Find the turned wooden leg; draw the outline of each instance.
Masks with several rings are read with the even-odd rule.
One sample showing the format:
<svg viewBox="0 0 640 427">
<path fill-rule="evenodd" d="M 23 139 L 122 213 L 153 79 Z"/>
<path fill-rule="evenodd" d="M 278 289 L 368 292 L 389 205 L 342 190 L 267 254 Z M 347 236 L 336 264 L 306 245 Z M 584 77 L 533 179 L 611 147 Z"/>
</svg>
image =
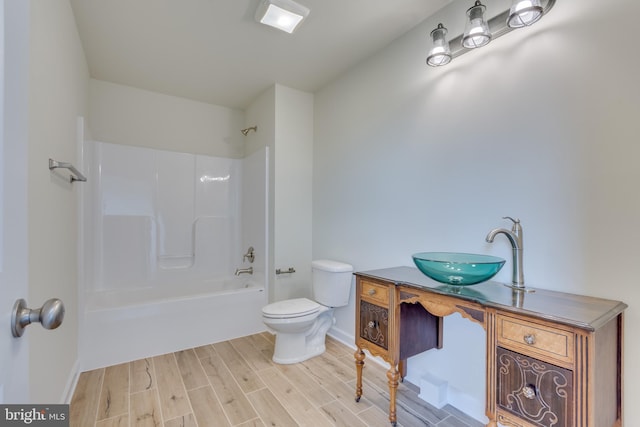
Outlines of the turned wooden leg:
<svg viewBox="0 0 640 427">
<path fill-rule="evenodd" d="M 400 362 L 398 364 L 398 369 L 400 376 L 400 382 L 403 382 L 405 377 L 406 377 L 407 372 L 406 359 L 404 360 L 400 360 Z"/>
<path fill-rule="evenodd" d="M 362 372 L 366 355 L 359 347 L 354 354 L 356 369 L 357 378 L 356 381 L 356 388 L 355 401 L 358 403 L 362 395 Z"/>
<path fill-rule="evenodd" d="M 393 364 L 387 372 L 387 374 L 389 389 L 390 398 L 389 419 L 390 423 L 395 426 L 397 421 L 396 410 L 396 394 L 399 383 L 399 379 L 400 375 L 398 370 L 396 366 Z"/>
</svg>

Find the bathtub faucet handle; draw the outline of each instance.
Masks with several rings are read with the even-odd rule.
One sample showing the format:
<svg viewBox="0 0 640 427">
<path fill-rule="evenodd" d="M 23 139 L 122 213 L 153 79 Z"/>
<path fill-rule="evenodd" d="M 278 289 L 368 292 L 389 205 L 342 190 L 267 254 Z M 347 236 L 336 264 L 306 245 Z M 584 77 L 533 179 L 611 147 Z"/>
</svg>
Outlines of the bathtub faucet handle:
<svg viewBox="0 0 640 427">
<path fill-rule="evenodd" d="M 248 259 L 250 263 L 253 263 L 255 259 L 254 250 L 255 249 L 251 246 L 250 246 L 247 251 L 248 252 L 243 255 L 243 262 Z"/>
</svg>

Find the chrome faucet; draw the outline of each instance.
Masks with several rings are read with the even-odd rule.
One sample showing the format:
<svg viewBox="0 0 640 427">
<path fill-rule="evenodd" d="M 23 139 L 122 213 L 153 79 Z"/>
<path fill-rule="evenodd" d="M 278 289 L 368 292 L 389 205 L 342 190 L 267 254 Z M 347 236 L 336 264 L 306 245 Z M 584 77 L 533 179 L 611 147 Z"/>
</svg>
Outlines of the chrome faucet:
<svg viewBox="0 0 640 427">
<path fill-rule="evenodd" d="M 511 220 L 513 223 L 512 229 L 508 230 L 504 228 L 498 228 L 490 231 L 486 237 L 487 243 L 492 243 L 497 234 L 504 234 L 509 240 L 512 246 L 513 256 L 513 262 L 512 287 L 517 288 L 524 288 L 523 259 L 523 232 L 519 219 L 514 219 L 508 216 L 502 218 Z"/>
<path fill-rule="evenodd" d="M 250 267 L 246 268 L 237 268 L 234 274 L 237 276 L 241 275 L 242 274 L 248 274 L 252 275 L 253 273 L 253 267 Z"/>
</svg>

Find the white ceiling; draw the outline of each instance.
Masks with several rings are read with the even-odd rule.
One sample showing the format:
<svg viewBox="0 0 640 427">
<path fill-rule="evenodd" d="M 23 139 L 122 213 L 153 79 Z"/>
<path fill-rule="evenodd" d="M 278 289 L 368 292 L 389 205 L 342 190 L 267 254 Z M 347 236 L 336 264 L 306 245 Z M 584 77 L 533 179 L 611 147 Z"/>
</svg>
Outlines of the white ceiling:
<svg viewBox="0 0 640 427">
<path fill-rule="evenodd" d="M 297 0 L 311 9 L 310 15 L 293 36 L 255 22 L 254 13 L 259 0 L 70 0 L 92 77 L 97 79 L 243 110 L 261 93 L 275 83 L 313 93 L 348 69 L 406 32 L 452 0 Z M 425 33 L 425 53 L 428 48 L 429 35 Z"/>
</svg>

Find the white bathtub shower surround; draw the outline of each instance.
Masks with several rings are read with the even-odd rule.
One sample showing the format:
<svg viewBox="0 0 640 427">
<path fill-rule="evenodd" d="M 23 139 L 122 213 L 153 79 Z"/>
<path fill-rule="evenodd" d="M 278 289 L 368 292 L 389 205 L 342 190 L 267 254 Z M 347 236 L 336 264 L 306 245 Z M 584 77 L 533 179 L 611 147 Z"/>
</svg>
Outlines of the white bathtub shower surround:
<svg viewBox="0 0 640 427">
<path fill-rule="evenodd" d="M 84 253 L 82 307 L 84 318 L 81 324 L 81 353 L 82 369 L 86 370 L 247 335 L 264 330 L 259 309 L 267 302 L 267 184 L 268 150 L 264 149 L 243 159 L 229 159 L 90 141 L 85 148 L 85 162 L 90 184 L 83 192 L 83 249 Z M 252 275 L 233 276 L 234 269 L 250 265 L 242 259 L 246 246 L 254 246 L 256 255 Z M 255 185 L 242 184 L 247 179 L 257 181 Z M 243 212 L 243 205 L 251 208 L 251 213 Z"/>
<path fill-rule="evenodd" d="M 159 289 L 110 292 L 87 301 L 85 313 L 85 335 L 82 341 L 82 370 L 89 370 L 208 344 L 248 335 L 264 330 L 262 323 L 261 309 L 265 302 L 265 287 L 249 279 L 235 278 L 216 282 L 189 283 L 186 287 L 193 294 L 187 295 L 176 292 L 181 288 L 173 287 L 163 287 Z M 164 294 L 162 299 L 153 290 Z"/>
<path fill-rule="evenodd" d="M 213 296 L 221 296 L 232 293 L 261 291 L 264 287 L 262 283 L 255 280 L 250 276 L 233 277 L 225 279 L 214 279 L 197 282 L 181 282 L 179 287 L 172 284 L 166 284 L 153 287 L 108 291 L 90 294 L 86 300 L 86 312 L 92 312 L 156 304 L 168 301 L 176 301 L 182 299 L 192 299 L 205 298 Z"/>
<path fill-rule="evenodd" d="M 90 253 L 87 288 L 88 292 L 153 286 L 159 283 L 173 283 L 175 279 L 198 280 L 231 276 L 241 251 L 242 235 L 241 199 L 243 160 L 220 158 L 104 143 L 94 142 L 87 151 L 93 155 L 87 163 L 90 170 L 90 192 L 85 210 L 92 223 L 87 236 L 87 248 Z"/>
</svg>

